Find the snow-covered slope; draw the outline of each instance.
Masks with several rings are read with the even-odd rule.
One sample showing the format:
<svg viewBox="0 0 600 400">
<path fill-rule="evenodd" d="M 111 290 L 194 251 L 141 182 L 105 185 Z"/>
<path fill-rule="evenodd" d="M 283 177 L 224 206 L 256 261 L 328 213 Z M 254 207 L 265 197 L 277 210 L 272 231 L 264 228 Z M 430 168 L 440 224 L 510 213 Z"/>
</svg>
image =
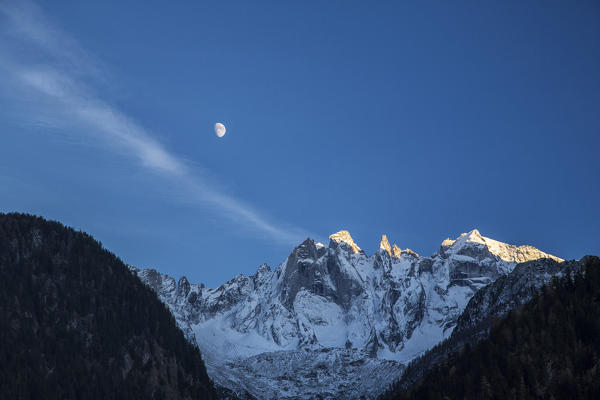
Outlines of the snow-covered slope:
<svg viewBox="0 0 600 400">
<path fill-rule="evenodd" d="M 384 234 L 377 252 L 370 256 L 365 254 L 346 230 L 333 234 L 327 247 L 308 238 L 295 248 L 286 260 L 274 269 L 263 264 L 253 276 L 240 275 L 214 290 L 189 283 L 184 277 L 178 281 L 152 270 L 137 271 L 140 278 L 153 289 L 169 307 L 188 338 L 199 346 L 204 355 L 209 373 L 216 383 L 232 390 L 242 397 L 247 393 L 257 398 L 314 398 L 318 394 L 325 398 L 357 398 L 377 395 L 399 376 L 405 364 L 450 335 L 461 313 L 475 292 L 513 270 L 518 262 L 547 258 L 561 260 L 528 246 L 516 247 L 481 236 L 476 229 L 453 240 L 446 239 L 437 253 L 430 257 L 421 257 L 413 251 L 390 245 Z"/>
</svg>

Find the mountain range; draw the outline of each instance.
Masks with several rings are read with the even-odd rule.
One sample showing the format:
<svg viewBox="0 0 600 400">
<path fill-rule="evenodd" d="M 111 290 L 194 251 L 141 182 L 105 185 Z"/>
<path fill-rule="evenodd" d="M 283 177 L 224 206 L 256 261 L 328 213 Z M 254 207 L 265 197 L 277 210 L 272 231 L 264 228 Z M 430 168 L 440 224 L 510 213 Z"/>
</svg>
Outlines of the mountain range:
<svg viewBox="0 0 600 400">
<path fill-rule="evenodd" d="M 9 398 L 46 398 L 307 399 L 438 398 L 441 394 L 478 399 L 492 393 L 518 397 L 524 393 L 576 393 L 579 399 L 597 392 L 596 378 L 600 369 L 596 355 L 598 323 L 598 258 L 589 256 L 568 262 L 529 246 L 513 246 L 484 237 L 476 230 L 443 241 L 438 251 L 428 258 L 390 244 L 384 234 L 377 252 L 368 256 L 345 230 L 332 234 L 327 246 L 309 239 L 299 244 L 281 264 L 273 268 L 262 264 L 253 276 L 239 275 L 217 288 L 208 288 L 150 270 L 127 266 L 88 235 L 38 217 L 21 214 L 0 214 L 0 338 L 2 342 L 0 365 L 0 394 Z M 465 387 L 455 382 L 452 373 L 456 368 L 472 383 Z M 499 363 L 485 361 L 492 351 Z"/>
<path fill-rule="evenodd" d="M 488 318 L 498 316 L 531 297 L 538 287 L 564 272 L 567 265 L 563 260 L 530 246 L 514 246 L 482 236 L 476 229 L 452 239 L 445 239 L 436 253 L 428 258 L 390 244 L 384 234 L 376 253 L 368 256 L 354 241 L 347 230 L 332 234 L 328 246 L 308 238 L 296 247 L 282 263 L 273 268 L 262 264 L 253 276 L 239 275 L 215 289 L 191 283 L 184 277 L 176 279 L 151 269 L 130 268 L 168 306 L 187 339 L 201 349 L 209 376 L 230 398 L 284 399 L 325 398 L 374 398 L 399 379 L 407 365 L 459 330 L 464 332 Z"/>
</svg>

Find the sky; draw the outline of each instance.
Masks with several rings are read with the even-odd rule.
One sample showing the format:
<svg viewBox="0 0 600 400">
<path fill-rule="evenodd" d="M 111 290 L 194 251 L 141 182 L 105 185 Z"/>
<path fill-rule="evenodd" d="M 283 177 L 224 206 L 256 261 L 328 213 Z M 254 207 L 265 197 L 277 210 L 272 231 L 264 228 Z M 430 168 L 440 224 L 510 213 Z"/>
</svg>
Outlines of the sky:
<svg viewBox="0 0 600 400">
<path fill-rule="evenodd" d="M 239 274 L 252 275 L 263 261 L 275 267 L 307 236 L 326 243 L 328 235 L 345 228 L 369 255 L 376 251 L 382 233 L 401 247 L 431 256 L 443 240 L 477 228 L 485 236 L 513 244 L 529 244 L 568 260 L 600 252 L 600 3 L 593 1 L 464 2 L 240 1 L 148 2 L 0 1 L 0 212 L 30 212 L 88 232 L 128 263 L 215 287 Z M 216 121 L 227 125 L 227 135 L 218 139 L 213 130 Z"/>
</svg>

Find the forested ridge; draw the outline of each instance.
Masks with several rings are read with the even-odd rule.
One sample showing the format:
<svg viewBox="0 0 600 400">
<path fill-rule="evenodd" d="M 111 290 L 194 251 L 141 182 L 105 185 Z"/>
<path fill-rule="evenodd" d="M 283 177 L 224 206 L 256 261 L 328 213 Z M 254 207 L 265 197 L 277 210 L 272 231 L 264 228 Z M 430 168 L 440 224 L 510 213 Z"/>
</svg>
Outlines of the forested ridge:
<svg viewBox="0 0 600 400">
<path fill-rule="evenodd" d="M 588 256 L 584 258 L 584 268 L 578 272 L 553 281 L 547 285 L 524 306 L 511 312 L 505 317 L 493 324 L 488 338 L 473 346 L 467 344 L 458 352 L 450 356 L 424 375 L 423 379 L 407 390 L 403 390 L 398 384 L 381 397 L 390 399 L 600 399 L 600 258 Z"/>
<path fill-rule="evenodd" d="M 0 398 L 12 399 L 216 399 L 213 386 L 206 372 L 199 350 L 185 339 L 169 311 L 147 287 L 113 254 L 102 248 L 101 244 L 88 235 L 38 217 L 22 214 L 0 214 Z"/>
</svg>

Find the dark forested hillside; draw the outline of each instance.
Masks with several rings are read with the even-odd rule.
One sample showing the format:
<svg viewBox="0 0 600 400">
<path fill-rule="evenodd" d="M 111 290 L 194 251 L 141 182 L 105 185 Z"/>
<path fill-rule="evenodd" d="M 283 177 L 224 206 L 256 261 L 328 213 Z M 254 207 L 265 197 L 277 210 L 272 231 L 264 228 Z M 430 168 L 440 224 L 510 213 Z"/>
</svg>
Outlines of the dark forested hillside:
<svg viewBox="0 0 600 400">
<path fill-rule="evenodd" d="M 471 347 L 467 345 L 426 374 L 424 378 L 409 390 L 394 389 L 384 397 L 398 399 L 600 399 L 600 260 L 596 257 L 585 257 L 583 270 L 573 275 L 554 280 L 522 308 L 511 312 L 492 327 L 488 338 Z"/>
<path fill-rule="evenodd" d="M 152 291 L 140 282 L 117 257 L 102 248 L 100 244 L 85 233 L 77 232 L 58 223 L 23 214 L 0 214 L 0 399 L 215 399 L 214 389 L 207 375 L 198 349 L 187 342 L 169 312 Z"/>
</svg>

